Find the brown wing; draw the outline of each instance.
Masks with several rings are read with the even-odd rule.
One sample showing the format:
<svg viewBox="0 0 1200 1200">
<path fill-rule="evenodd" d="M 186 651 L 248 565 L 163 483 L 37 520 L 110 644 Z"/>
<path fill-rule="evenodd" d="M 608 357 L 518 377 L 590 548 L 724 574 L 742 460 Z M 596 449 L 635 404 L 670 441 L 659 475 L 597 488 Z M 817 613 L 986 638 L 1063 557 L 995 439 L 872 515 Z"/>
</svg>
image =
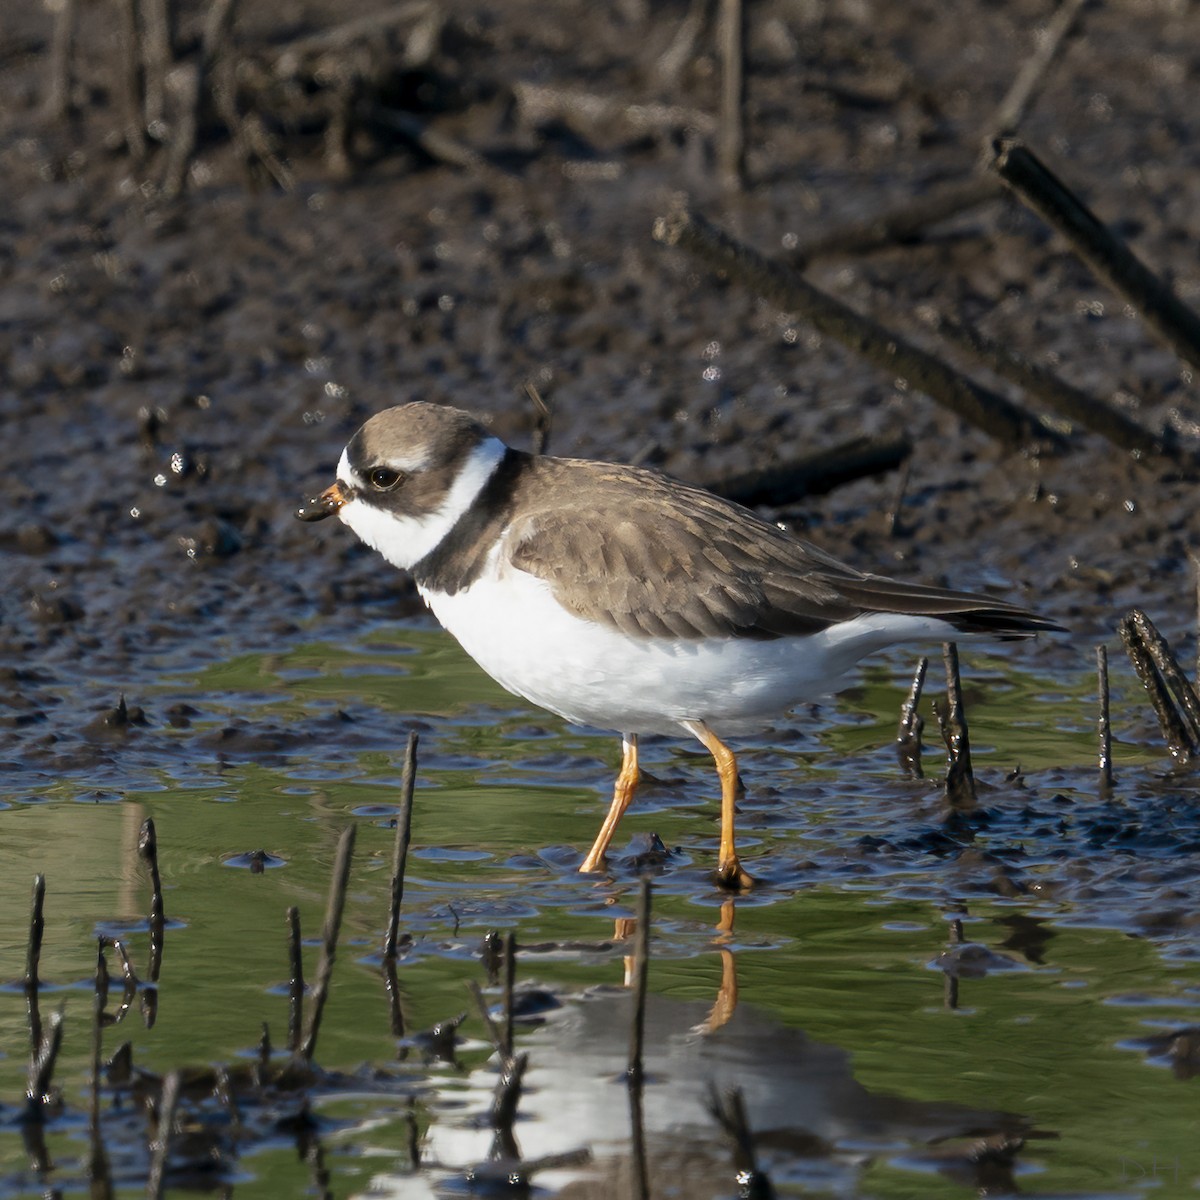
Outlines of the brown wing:
<svg viewBox="0 0 1200 1200">
<path fill-rule="evenodd" d="M 812 633 L 865 613 L 886 612 L 940 616 L 964 631 L 1019 637 L 1056 626 L 1016 606 L 973 595 L 913 585 L 859 572 L 728 501 L 639 469 L 579 461 L 540 459 L 531 464 L 530 485 L 520 504 L 523 516 L 506 534 L 513 565 L 549 582 L 561 604 L 582 617 L 612 625 L 633 636 L 734 636 L 763 638 Z M 565 497 L 564 504 L 553 506 L 549 497 Z"/>
</svg>

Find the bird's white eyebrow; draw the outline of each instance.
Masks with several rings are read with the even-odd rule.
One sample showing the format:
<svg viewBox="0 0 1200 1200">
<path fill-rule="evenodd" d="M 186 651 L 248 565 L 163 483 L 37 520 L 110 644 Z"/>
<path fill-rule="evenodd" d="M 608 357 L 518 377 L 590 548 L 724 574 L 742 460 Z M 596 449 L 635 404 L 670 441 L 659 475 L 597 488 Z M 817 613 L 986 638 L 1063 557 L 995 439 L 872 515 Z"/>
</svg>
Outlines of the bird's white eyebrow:
<svg viewBox="0 0 1200 1200">
<path fill-rule="evenodd" d="M 427 449 L 420 453 L 404 457 L 391 457 L 383 460 L 384 465 L 409 475 L 422 471 L 430 464 L 430 454 Z M 336 477 L 349 483 L 362 485 L 363 477 L 350 465 L 347 448 L 343 450 L 338 466 Z"/>
</svg>

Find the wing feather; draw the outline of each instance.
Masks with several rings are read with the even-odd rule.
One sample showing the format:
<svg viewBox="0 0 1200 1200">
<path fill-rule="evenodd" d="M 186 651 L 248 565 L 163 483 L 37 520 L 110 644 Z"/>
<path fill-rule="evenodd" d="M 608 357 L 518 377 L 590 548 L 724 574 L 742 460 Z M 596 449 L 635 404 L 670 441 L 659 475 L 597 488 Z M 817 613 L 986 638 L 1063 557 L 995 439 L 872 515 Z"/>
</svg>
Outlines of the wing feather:
<svg viewBox="0 0 1200 1200">
<path fill-rule="evenodd" d="M 546 581 L 563 605 L 580 617 L 611 625 L 633 636 L 768 638 L 810 633 L 866 613 L 899 613 L 942 617 L 963 631 L 1013 637 L 1058 627 L 1013 604 L 971 594 L 913 584 L 860 572 L 732 503 L 645 470 L 583 461 L 545 458 L 532 460 L 520 510 L 524 515 L 505 530 L 506 544 L 513 566 Z"/>
</svg>

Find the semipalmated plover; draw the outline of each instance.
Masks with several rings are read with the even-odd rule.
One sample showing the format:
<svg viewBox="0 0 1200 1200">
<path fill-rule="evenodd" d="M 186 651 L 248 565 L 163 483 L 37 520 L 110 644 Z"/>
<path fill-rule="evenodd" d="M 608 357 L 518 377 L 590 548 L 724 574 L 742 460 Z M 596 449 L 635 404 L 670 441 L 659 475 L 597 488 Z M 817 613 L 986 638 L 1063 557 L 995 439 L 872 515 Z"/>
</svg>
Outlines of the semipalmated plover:
<svg viewBox="0 0 1200 1200">
<path fill-rule="evenodd" d="M 737 762 L 724 737 L 760 729 L 797 704 L 836 691 L 861 657 L 897 642 L 951 640 L 968 634 L 1014 639 L 1061 627 L 1011 603 L 859 572 L 735 504 L 643 468 L 533 455 L 507 447 L 466 411 L 414 402 L 374 415 L 352 438 L 341 456 L 335 483 L 297 511 L 304 521 L 336 515 L 393 566 L 410 571 L 425 602 L 471 657 L 504 688 L 572 722 L 621 732 L 624 756 L 608 815 L 580 871 L 597 871 L 638 783 L 638 734 L 688 732 L 713 754 L 723 790 L 717 880 L 730 887 L 749 884 L 734 847 Z"/>
</svg>

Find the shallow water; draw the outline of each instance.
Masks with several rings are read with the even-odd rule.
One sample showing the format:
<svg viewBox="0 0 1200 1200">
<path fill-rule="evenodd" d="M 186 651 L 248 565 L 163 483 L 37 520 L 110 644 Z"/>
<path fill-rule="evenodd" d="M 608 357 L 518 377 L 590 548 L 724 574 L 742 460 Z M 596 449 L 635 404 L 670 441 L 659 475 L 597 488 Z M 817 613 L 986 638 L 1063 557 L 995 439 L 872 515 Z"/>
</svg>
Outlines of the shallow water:
<svg viewBox="0 0 1200 1200">
<path fill-rule="evenodd" d="M 759 886 L 730 903 L 709 881 L 716 841 L 715 777 L 705 755 L 666 740 L 648 743 L 643 763 L 653 776 L 621 835 L 658 833 L 671 852 L 655 873 L 646 1135 L 653 1195 L 732 1194 L 731 1152 L 702 1105 L 709 1083 L 742 1085 L 765 1165 L 785 1193 L 948 1197 L 1015 1178 L 1029 1195 L 1169 1195 L 1197 1185 L 1194 1061 L 1171 1070 L 1154 1038 L 1200 1022 L 1193 893 L 1200 825 L 1193 785 L 1165 779 L 1154 748 L 1120 746 L 1115 800 L 1095 796 L 1090 677 L 1044 673 L 1016 658 L 964 656 L 980 807 L 948 827 L 937 777 L 943 755 L 927 745 L 925 781 L 903 780 L 890 742 L 911 659 L 882 660 L 839 702 L 747 746 L 740 845 Z M 156 820 L 169 921 L 156 1024 L 144 1029 L 136 1006 L 105 1037 L 105 1054 L 130 1038 L 137 1066 L 154 1071 L 248 1058 L 266 1021 L 278 1046 L 286 1034 L 285 908 L 300 908 L 310 977 L 335 841 L 349 821 L 359 834 L 335 978 L 316 1057 L 333 1075 L 313 1090 L 332 1195 L 464 1190 L 463 1171 L 487 1156 L 494 1066 L 473 1015 L 456 1065 L 429 1062 L 394 1032 L 378 967 L 405 731 L 420 730 L 420 762 L 402 926 L 414 939 L 398 970 L 405 1035 L 469 1009 L 465 981 L 484 978 L 477 955 L 487 929 L 516 931 L 520 983 L 548 988 L 561 1004 L 518 1042 L 532 1059 L 516 1135 L 526 1158 L 589 1147 L 591 1166 L 542 1173 L 538 1186 L 601 1193 L 629 1182 L 628 1099 L 617 1078 L 627 1054 L 629 1005 L 617 919 L 633 916 L 638 865 L 621 851 L 603 882 L 574 871 L 601 818 L 617 754 L 615 738 L 563 726 L 492 687 L 441 632 L 418 625 L 372 629 L 357 641 L 233 659 L 163 681 L 142 697 L 148 713 L 166 713 L 186 695 L 192 713 L 127 731 L 111 761 L 54 775 L 26 772 L 0 816 L 10 859 L 24 868 L 4 875 L 0 979 L 21 976 L 30 876 L 47 875 L 44 1013 L 64 1004 L 67 1038 L 58 1072 L 68 1109 L 48 1130 L 56 1184 L 80 1179 L 95 935 L 123 936 L 137 965 L 146 959 L 148 886 L 135 849 L 142 819 Z M 297 1194 L 311 1179 L 293 1136 L 258 1132 L 220 1172 L 241 1196 Z M 15 986 L 0 994 L 0 1095 L 11 1118 L 23 1092 L 27 1040 L 24 997 Z M 42 1194 L 19 1134 L 8 1121 L 0 1138 L 0 1195 Z M 140 1192 L 138 1133 L 124 1132 L 109 1153 L 130 1157 L 128 1195 Z M 406 1154 L 410 1098 L 428 1165 L 412 1176 Z M 1136 687 L 1118 678 L 1117 714 L 1137 705 Z M 980 1137 L 1002 1138 L 1009 1151 L 981 1155 Z M 257 875 L 244 865 L 261 848 L 272 865 Z M 947 967 L 958 983 L 957 1007 L 947 1006 Z M 955 916 L 970 946 L 951 947 Z"/>
</svg>

